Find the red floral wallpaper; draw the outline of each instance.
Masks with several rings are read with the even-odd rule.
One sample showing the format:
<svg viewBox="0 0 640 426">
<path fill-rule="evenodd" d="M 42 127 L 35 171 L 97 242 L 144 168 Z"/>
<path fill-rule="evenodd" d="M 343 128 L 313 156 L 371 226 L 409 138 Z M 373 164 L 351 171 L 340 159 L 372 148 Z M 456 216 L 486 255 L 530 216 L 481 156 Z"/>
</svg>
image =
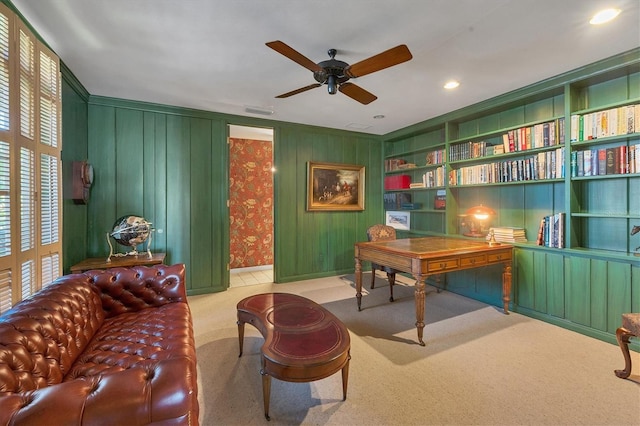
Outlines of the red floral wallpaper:
<svg viewBox="0 0 640 426">
<path fill-rule="evenodd" d="M 237 268 L 273 264 L 273 218 L 272 143 L 268 141 L 230 138 L 230 268 Z"/>
</svg>

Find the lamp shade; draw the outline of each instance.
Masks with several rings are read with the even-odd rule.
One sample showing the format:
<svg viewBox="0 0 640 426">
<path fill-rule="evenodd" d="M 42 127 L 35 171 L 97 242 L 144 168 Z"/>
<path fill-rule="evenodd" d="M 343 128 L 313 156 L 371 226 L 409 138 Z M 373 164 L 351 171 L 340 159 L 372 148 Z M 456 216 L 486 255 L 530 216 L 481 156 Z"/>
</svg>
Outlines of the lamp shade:
<svg viewBox="0 0 640 426">
<path fill-rule="evenodd" d="M 466 212 L 466 214 L 472 216 L 478 220 L 485 220 L 490 217 L 495 215 L 495 211 L 492 209 L 482 205 L 478 205 L 470 208 Z"/>
<path fill-rule="evenodd" d="M 496 215 L 495 211 L 492 209 L 483 205 L 480 205 L 468 208 L 463 216 L 465 218 L 462 224 L 465 228 L 462 235 L 478 238 L 483 237 L 487 234 L 487 227 L 492 217 Z"/>
</svg>

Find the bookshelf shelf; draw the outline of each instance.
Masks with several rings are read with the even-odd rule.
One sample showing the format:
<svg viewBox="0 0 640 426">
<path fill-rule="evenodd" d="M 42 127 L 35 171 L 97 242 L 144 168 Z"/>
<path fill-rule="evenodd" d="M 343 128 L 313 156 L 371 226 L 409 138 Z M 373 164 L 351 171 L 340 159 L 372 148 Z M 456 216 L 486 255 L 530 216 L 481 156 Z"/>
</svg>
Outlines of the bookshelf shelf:
<svg viewBox="0 0 640 426">
<path fill-rule="evenodd" d="M 612 144 L 616 143 L 623 142 L 640 138 L 640 132 L 633 132 L 635 133 L 628 134 L 605 137 L 587 140 L 577 141 L 570 142 L 572 147 L 578 147 L 594 145 L 608 144 Z"/>
<path fill-rule="evenodd" d="M 563 148 L 565 145 L 556 145 L 552 146 L 537 148 L 533 148 L 525 150 L 504 153 L 502 154 L 496 154 L 489 156 L 480 157 L 468 159 L 460 160 L 449 161 L 449 163 L 452 167 L 455 166 L 473 164 L 484 163 L 491 159 L 497 159 L 497 161 L 502 161 L 508 159 L 515 158 L 524 157 L 543 152 L 553 151 L 559 148 Z"/>
<path fill-rule="evenodd" d="M 385 155 L 385 159 L 391 159 L 408 156 L 416 154 L 425 153 L 433 150 L 439 148 L 436 144 L 435 146 L 431 146 L 417 149 L 410 149 L 405 151 L 390 153 L 392 154 Z M 444 143 L 439 147 L 444 148 Z"/>
<path fill-rule="evenodd" d="M 615 174 L 588 176 L 574 176 L 570 179 L 575 182 L 596 180 L 617 179 L 640 178 L 640 173 L 615 173 Z M 640 185 L 640 180 L 637 184 Z"/>
<path fill-rule="evenodd" d="M 573 114 L 583 115 L 613 108 L 635 104 L 640 104 L 640 97 L 631 97 L 626 100 L 627 101 L 619 102 L 603 103 L 593 107 L 580 110 L 573 111 Z"/>
<path fill-rule="evenodd" d="M 432 164 L 426 165 L 407 168 L 388 171 L 385 171 L 385 174 L 389 175 L 406 173 L 405 174 L 415 171 L 419 171 L 430 170 L 440 167 L 444 165 L 444 163 L 439 163 L 441 164 Z"/>
<path fill-rule="evenodd" d="M 562 114 L 557 116 L 548 118 L 541 120 L 527 122 L 520 124 L 489 131 L 455 139 L 451 139 L 449 142 L 450 145 L 454 145 L 462 143 L 466 143 L 470 141 L 475 141 L 479 140 L 492 138 L 497 137 L 502 137 L 506 133 L 510 131 L 517 130 L 521 128 L 532 127 L 536 125 L 559 120 L 565 118 Z"/>
<path fill-rule="evenodd" d="M 636 219 L 636 220 L 640 219 L 640 213 L 636 214 L 616 213 L 604 212 L 600 213 L 596 212 L 585 213 L 579 212 L 575 212 L 571 213 L 572 218 L 573 217 L 599 218 L 608 218 L 615 219 L 613 218 L 624 219 Z"/>
<path fill-rule="evenodd" d="M 393 193 L 414 192 L 420 192 L 437 190 L 441 190 L 445 188 L 444 186 L 439 186 L 435 187 L 420 187 L 416 188 L 396 189 L 389 189 L 385 190 L 385 193 Z"/>
<path fill-rule="evenodd" d="M 413 213 L 426 213 L 445 214 L 446 212 L 445 210 L 433 209 L 414 209 L 410 210 L 405 210 Z"/>
<path fill-rule="evenodd" d="M 507 186 L 512 186 L 533 185 L 537 184 L 560 183 L 564 183 L 564 179 L 537 179 L 535 180 L 527 180 L 507 182 L 496 182 L 486 183 L 472 184 L 450 185 L 448 189 L 453 190 L 457 189 L 472 188 L 494 187 Z"/>
</svg>

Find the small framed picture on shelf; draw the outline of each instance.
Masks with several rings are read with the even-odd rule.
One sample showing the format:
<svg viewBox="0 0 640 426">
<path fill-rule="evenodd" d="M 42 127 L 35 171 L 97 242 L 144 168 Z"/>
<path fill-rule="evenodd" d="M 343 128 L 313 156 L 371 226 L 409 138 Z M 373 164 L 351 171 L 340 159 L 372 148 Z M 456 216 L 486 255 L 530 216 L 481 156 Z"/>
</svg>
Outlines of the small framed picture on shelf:
<svg viewBox="0 0 640 426">
<path fill-rule="evenodd" d="M 396 229 L 405 230 L 410 230 L 410 212 L 406 211 L 386 211 L 386 225 L 390 226 Z"/>
</svg>

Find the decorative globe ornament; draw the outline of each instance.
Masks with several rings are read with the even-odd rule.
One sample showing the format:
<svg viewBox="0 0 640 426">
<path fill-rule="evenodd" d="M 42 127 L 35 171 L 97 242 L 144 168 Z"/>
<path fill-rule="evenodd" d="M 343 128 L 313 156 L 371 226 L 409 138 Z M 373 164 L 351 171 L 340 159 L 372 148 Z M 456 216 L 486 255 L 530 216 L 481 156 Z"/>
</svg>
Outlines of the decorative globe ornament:
<svg viewBox="0 0 640 426">
<path fill-rule="evenodd" d="M 151 227 L 152 223 L 139 216 L 131 215 L 127 215 L 121 217 L 115 221 L 111 232 L 107 233 L 107 239 L 110 249 L 110 253 L 107 261 L 110 261 L 112 256 L 138 256 L 137 247 L 146 242 L 146 251 L 149 258 L 153 257 L 150 250 L 151 234 L 153 230 Z M 131 251 L 124 253 L 118 253 L 114 254 L 113 247 L 110 238 L 112 238 L 118 243 L 124 246 L 130 247 Z"/>
</svg>

